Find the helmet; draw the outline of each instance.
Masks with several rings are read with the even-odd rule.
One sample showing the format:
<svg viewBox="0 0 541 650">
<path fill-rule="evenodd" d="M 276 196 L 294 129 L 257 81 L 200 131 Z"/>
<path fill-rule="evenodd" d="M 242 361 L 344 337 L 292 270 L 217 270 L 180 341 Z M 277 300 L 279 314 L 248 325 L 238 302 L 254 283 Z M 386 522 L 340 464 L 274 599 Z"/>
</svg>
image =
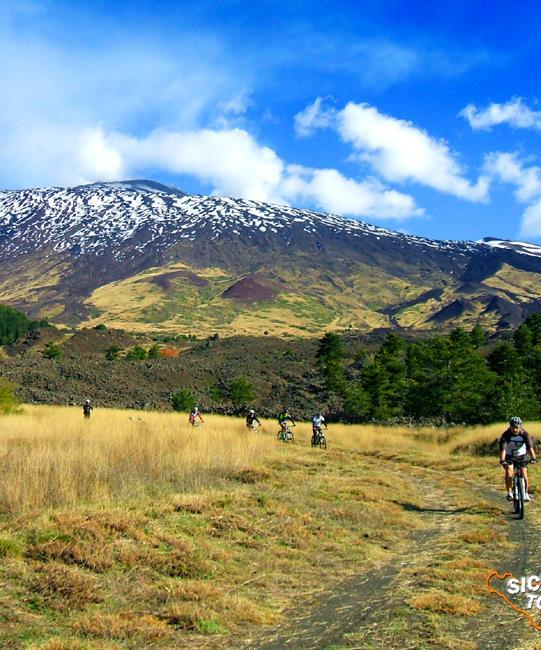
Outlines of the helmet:
<svg viewBox="0 0 541 650">
<path fill-rule="evenodd" d="M 520 417 L 516 416 L 512 416 L 514 417 L 511 417 L 509 422 L 510 426 L 515 427 L 520 426 L 522 425 L 522 421 Z"/>
<path fill-rule="evenodd" d="M 85 404 L 88 404 L 86 405 L 90 404 L 90 399 L 86 399 L 85 402 Z"/>
<path fill-rule="evenodd" d="M 193 407 L 193 412 L 198 412 L 198 407 L 196 406 Z"/>
<path fill-rule="evenodd" d="M 322 416 L 321 412 L 317 412 L 316 415 L 316 417 L 321 418 L 319 417 L 323 417 Z"/>
<path fill-rule="evenodd" d="M 249 409 L 248 413 L 251 414 L 255 414 L 255 410 L 253 409 Z"/>
</svg>

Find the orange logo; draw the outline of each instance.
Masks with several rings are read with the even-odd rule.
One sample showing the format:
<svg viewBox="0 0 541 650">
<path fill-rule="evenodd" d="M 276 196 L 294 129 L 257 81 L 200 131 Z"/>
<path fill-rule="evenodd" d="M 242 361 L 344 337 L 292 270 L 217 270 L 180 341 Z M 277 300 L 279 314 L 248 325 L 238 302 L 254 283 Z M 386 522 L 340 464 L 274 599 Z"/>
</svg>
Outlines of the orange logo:
<svg viewBox="0 0 541 650">
<path fill-rule="evenodd" d="M 521 608 L 514 604 L 505 593 L 503 593 L 496 588 L 491 584 L 491 580 L 496 579 L 502 581 L 506 579 L 514 579 L 518 583 L 520 579 L 516 579 L 511 572 L 507 572 L 502 575 L 495 571 L 491 571 L 486 575 L 484 588 L 489 592 L 497 596 L 510 606 L 514 610 L 522 615 L 526 618 L 528 624 L 536 630 L 541 631 L 541 625 L 535 622 L 530 611 Z M 541 585 L 538 581 L 537 583 L 531 583 L 528 589 L 537 591 Z M 533 599 L 528 606 L 531 607 Z M 541 592 L 539 596 L 541 599 Z"/>
</svg>

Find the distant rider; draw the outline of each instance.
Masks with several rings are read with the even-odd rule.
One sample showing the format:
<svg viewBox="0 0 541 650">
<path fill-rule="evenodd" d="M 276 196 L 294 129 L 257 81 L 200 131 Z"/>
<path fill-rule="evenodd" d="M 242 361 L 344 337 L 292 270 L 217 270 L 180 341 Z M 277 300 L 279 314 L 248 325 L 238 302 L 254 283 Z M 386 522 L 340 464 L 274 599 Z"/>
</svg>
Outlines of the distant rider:
<svg viewBox="0 0 541 650">
<path fill-rule="evenodd" d="M 93 407 L 89 399 L 86 399 L 83 405 L 83 413 L 85 418 L 90 418 Z"/>
<path fill-rule="evenodd" d="M 196 406 L 192 408 L 192 409 L 189 416 L 189 423 L 193 426 L 195 426 L 199 420 L 199 423 L 203 423 L 203 419 L 201 415 L 197 406 Z"/>
<path fill-rule="evenodd" d="M 285 408 L 278 414 L 277 419 L 282 431 L 285 431 L 287 427 L 287 420 L 289 420 L 293 426 L 297 426 L 294 420 L 290 414 L 287 408 Z"/>
<path fill-rule="evenodd" d="M 523 423 L 520 417 L 515 416 L 510 419 L 509 426 L 502 435 L 499 442 L 500 462 L 504 466 L 506 495 L 508 500 L 513 500 L 513 494 L 512 489 L 513 481 L 513 458 L 526 459 L 528 453 L 532 463 L 536 463 L 536 454 L 531 437 L 523 427 Z M 523 470 L 526 486 L 525 501 L 530 501 L 528 475 L 526 466 Z"/>
<path fill-rule="evenodd" d="M 261 426 L 261 422 L 259 420 L 256 415 L 255 408 L 254 410 L 253 408 L 248 410 L 246 417 L 246 424 L 247 428 L 251 430 L 255 427 L 255 423 L 257 423 L 257 426 Z"/>
<path fill-rule="evenodd" d="M 312 443 L 316 444 L 319 443 L 319 438 L 322 433 L 322 427 L 324 426 L 325 429 L 327 429 L 327 425 L 323 416 L 319 411 L 312 418 Z"/>
</svg>

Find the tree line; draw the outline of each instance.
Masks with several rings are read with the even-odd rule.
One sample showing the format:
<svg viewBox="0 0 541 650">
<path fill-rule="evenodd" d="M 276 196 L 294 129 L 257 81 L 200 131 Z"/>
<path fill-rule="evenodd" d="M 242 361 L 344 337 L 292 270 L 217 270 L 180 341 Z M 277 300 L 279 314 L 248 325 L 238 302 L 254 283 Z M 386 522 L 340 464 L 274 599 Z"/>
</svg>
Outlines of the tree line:
<svg viewBox="0 0 541 650">
<path fill-rule="evenodd" d="M 541 314 L 533 314 L 506 340 L 488 340 L 482 328 L 476 325 L 470 332 L 458 327 L 446 335 L 435 335 L 422 340 L 409 341 L 396 333 L 390 332 L 376 351 L 370 352 L 365 346 L 358 349 L 354 358 L 346 361 L 341 336 L 330 332 L 320 340 L 317 359 L 329 400 L 335 397 L 337 418 L 352 422 L 430 421 L 439 424 L 452 423 L 482 424 L 504 420 L 515 413 L 529 420 L 541 418 Z"/>
<path fill-rule="evenodd" d="M 25 314 L 13 308 L 4 305 L 0 305 L 0 345 L 8 345 L 14 342 L 18 339 L 36 329 L 43 327 L 49 326 L 48 319 L 33 320 L 29 319 Z"/>
</svg>

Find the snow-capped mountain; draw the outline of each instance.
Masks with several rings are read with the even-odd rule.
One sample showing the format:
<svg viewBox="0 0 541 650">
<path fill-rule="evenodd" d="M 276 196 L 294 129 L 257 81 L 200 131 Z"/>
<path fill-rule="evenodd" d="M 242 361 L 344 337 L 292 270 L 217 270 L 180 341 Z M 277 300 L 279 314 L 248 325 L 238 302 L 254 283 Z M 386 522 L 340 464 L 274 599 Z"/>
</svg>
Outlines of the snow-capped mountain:
<svg viewBox="0 0 541 650">
<path fill-rule="evenodd" d="M 259 303 L 279 302 L 285 310 L 288 303 L 305 314 L 311 310 L 337 310 L 337 319 L 320 318 L 320 330 L 330 325 L 372 328 L 377 326 L 428 327 L 467 315 L 466 321 L 480 319 L 504 327 L 535 308 L 540 292 L 525 289 L 519 296 L 504 275 L 512 270 L 522 276 L 541 273 L 541 248 L 527 243 L 487 239 L 482 242 L 437 241 L 416 237 L 333 215 L 239 199 L 188 195 L 179 190 L 147 179 L 112 183 L 98 183 L 70 188 L 47 188 L 0 192 L 0 301 L 30 310 L 33 315 L 47 313 L 61 320 L 93 322 L 100 319 L 129 326 L 128 308 L 115 318 L 103 298 L 106 288 L 132 290 L 152 278 L 152 288 L 168 306 L 165 321 L 159 314 L 144 313 L 145 324 L 174 328 L 186 325 L 173 313 L 170 302 L 176 300 L 179 314 L 187 304 L 198 310 L 204 302 L 212 307 L 212 328 L 220 329 L 219 314 L 235 319 Z M 267 329 L 269 321 L 277 319 L 276 309 L 261 325 Z M 209 280 L 212 273 L 224 278 L 221 283 Z M 191 294 L 197 285 L 206 287 L 196 295 Z M 350 302 L 355 318 L 347 313 Z M 499 300 L 494 315 L 494 296 Z M 414 312 L 423 312 L 417 321 Z"/>
</svg>

